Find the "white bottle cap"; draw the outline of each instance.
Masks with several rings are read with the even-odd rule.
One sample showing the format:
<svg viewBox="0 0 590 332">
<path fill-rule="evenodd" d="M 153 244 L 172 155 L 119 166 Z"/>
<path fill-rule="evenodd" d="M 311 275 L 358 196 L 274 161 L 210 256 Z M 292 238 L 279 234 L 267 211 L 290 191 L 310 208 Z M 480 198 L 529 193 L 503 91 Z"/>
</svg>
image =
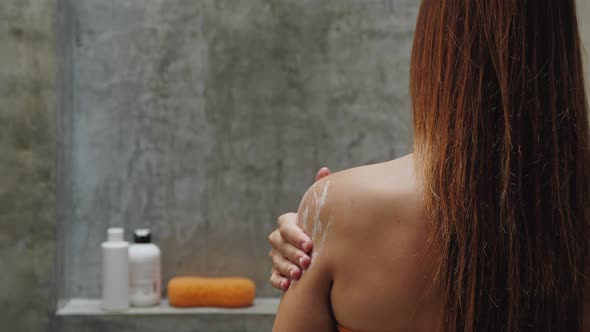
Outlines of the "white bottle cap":
<svg viewBox="0 0 590 332">
<path fill-rule="evenodd" d="M 107 237 L 109 242 L 119 242 L 124 241 L 124 229 L 122 228 L 109 228 L 107 231 Z"/>
</svg>

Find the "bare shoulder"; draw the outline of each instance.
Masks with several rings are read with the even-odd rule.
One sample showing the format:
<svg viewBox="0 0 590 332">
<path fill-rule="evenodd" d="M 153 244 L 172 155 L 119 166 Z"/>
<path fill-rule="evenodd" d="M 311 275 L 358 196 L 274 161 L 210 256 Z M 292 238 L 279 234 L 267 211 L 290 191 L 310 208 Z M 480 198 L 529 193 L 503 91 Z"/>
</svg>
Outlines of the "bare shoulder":
<svg viewBox="0 0 590 332">
<path fill-rule="evenodd" d="M 311 212 L 318 214 L 318 223 L 322 219 L 337 219 L 356 223 L 361 222 L 369 222 L 375 219 L 382 219 L 401 212 L 416 213 L 421 207 L 421 200 L 414 171 L 412 154 L 402 158 L 383 163 L 359 167 L 336 173 L 317 182 L 305 194 L 300 207 L 301 214 L 300 219 L 302 227 L 309 226 L 306 222 L 310 221 Z"/>
<path fill-rule="evenodd" d="M 355 168 L 337 174 L 332 178 L 333 185 L 331 186 L 334 199 L 331 203 L 338 204 L 337 209 L 344 209 L 348 214 L 358 210 L 366 217 L 362 218 L 365 222 L 390 216 L 391 212 L 415 207 L 411 204 L 419 197 L 414 173 L 413 156 L 409 155 L 389 162 Z M 373 211 L 367 215 L 367 210 Z"/>
<path fill-rule="evenodd" d="M 396 160 L 384 163 L 359 167 L 336 173 L 319 181 L 308 190 L 302 201 L 298 212 L 299 224 L 313 239 L 316 257 L 322 252 L 331 252 L 329 248 L 351 247 L 357 238 L 361 240 L 372 235 L 371 233 L 383 231 L 406 219 L 417 219 L 406 217 L 418 215 L 421 209 L 421 200 L 417 189 L 412 157 L 411 155 Z M 323 253 L 322 256 L 331 256 L 327 253 Z"/>
</svg>

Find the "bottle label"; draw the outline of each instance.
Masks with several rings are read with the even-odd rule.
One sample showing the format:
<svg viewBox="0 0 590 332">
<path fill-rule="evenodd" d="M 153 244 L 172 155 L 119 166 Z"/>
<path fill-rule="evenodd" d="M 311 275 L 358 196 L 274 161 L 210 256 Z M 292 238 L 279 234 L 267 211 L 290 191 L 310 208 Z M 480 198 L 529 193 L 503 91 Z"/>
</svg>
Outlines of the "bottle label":
<svg viewBox="0 0 590 332">
<path fill-rule="evenodd" d="M 141 296 L 150 296 L 159 294 L 160 277 L 158 272 L 159 270 L 157 264 L 151 264 L 148 262 L 133 262 L 130 264 L 131 292 L 132 295 Z"/>
</svg>

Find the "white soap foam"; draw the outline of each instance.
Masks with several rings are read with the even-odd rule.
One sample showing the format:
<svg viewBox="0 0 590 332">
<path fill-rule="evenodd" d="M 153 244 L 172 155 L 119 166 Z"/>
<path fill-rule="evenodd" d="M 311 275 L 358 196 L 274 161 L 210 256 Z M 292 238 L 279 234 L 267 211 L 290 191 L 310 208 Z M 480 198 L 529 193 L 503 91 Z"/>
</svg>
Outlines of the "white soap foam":
<svg viewBox="0 0 590 332">
<path fill-rule="evenodd" d="M 318 197 L 316 188 L 313 188 L 313 203 L 315 209 L 312 222 L 313 223 L 312 238 L 315 243 L 311 258 L 311 262 L 308 270 L 311 270 L 321 251 L 327 239 L 329 229 L 333 222 L 332 216 L 327 223 L 325 229 L 323 229 L 323 224 L 321 217 L 322 210 L 327 202 L 328 196 L 328 191 L 330 184 L 329 180 L 325 182 L 323 187 L 321 191 L 321 195 Z"/>
<path fill-rule="evenodd" d="M 309 212 L 309 206 L 306 206 L 303 212 L 302 218 L 303 220 L 303 225 L 300 225 L 304 230 L 307 229 L 308 218 Z"/>
</svg>

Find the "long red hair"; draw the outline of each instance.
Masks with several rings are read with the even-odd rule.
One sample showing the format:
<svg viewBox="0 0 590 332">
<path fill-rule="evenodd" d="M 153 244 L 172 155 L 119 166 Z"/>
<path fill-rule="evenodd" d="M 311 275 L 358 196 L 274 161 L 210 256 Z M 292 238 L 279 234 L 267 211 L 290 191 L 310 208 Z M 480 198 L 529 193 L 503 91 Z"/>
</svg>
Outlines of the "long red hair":
<svg viewBox="0 0 590 332">
<path fill-rule="evenodd" d="M 443 299 L 443 329 L 450 331 L 580 331 L 582 327 L 583 291 L 588 270 L 588 209 L 590 196 L 588 107 L 585 94 L 581 48 L 574 0 L 423 0 L 418 18 L 411 64 L 411 90 L 414 118 L 416 164 L 422 181 L 427 212 L 432 224 L 431 243 L 437 259 L 434 287 Z"/>
</svg>

